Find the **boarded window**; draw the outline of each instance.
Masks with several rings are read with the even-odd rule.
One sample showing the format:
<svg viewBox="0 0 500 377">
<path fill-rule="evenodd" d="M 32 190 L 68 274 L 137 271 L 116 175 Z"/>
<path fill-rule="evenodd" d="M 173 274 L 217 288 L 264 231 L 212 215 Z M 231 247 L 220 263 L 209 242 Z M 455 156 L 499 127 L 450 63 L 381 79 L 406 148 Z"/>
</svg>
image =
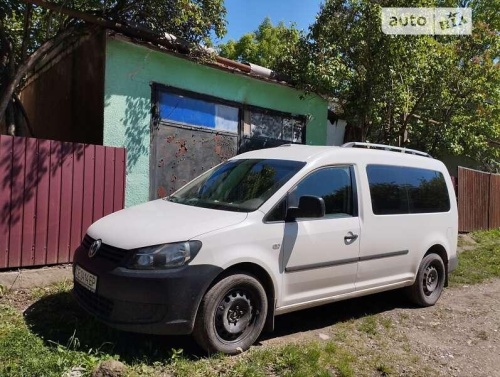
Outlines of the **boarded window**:
<svg viewBox="0 0 500 377">
<path fill-rule="evenodd" d="M 250 129 L 245 136 L 252 137 L 262 137 L 296 143 L 304 143 L 303 134 L 305 122 L 301 119 L 269 113 L 264 113 L 253 111 L 250 114 Z"/>
</svg>

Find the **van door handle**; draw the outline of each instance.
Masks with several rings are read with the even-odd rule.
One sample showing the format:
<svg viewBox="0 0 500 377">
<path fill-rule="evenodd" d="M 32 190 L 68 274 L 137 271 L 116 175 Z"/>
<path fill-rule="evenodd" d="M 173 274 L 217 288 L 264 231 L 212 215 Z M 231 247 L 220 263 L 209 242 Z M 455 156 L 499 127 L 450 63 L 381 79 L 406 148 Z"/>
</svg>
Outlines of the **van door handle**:
<svg viewBox="0 0 500 377">
<path fill-rule="evenodd" d="M 347 243 L 351 243 L 355 241 L 358 237 L 358 235 L 351 232 L 349 232 L 348 235 L 345 236 L 344 239 L 346 242 Z"/>
</svg>

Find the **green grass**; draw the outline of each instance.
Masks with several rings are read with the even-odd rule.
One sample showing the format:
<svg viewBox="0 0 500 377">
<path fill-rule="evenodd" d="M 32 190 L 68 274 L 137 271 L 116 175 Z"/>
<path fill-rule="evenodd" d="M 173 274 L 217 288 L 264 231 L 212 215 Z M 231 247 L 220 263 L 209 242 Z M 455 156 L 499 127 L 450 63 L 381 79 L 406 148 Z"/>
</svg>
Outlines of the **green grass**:
<svg viewBox="0 0 500 377">
<path fill-rule="evenodd" d="M 459 266 L 454 272 L 450 274 L 450 285 L 456 285 L 477 284 L 492 278 L 500 277 L 500 229 L 485 231 L 472 233 L 472 237 L 477 243 L 474 249 L 462 252 L 459 256 Z"/>
<path fill-rule="evenodd" d="M 126 365 L 128 376 L 156 376 L 161 375 L 185 377 L 206 376 L 326 376 L 352 377 L 357 376 L 397 376 L 410 364 L 415 364 L 415 370 L 424 370 L 435 375 L 433 369 L 422 365 L 419 356 L 412 353 L 407 340 L 398 336 L 391 320 L 380 314 L 376 314 L 334 322 L 328 330 L 330 340 L 320 340 L 316 334 L 302 337 L 289 343 L 285 341 L 262 347 L 253 347 L 250 351 L 231 357 L 220 355 L 204 356 L 192 343 L 184 351 L 182 341 L 170 343 L 172 338 L 146 335 L 125 334 L 106 327 L 87 315 L 78 307 L 69 291 L 71 287 L 67 283 L 33 291 L 27 298 L 25 293 L 8 292 L 0 301 L 0 376 L 60 376 L 77 367 L 82 368 L 85 376 L 89 376 L 100 362 L 107 359 L 120 360 Z M 22 313 L 26 300 L 30 307 Z M 395 344 L 386 342 L 389 338 L 394 340 Z M 23 299 L 23 308 L 17 307 Z"/>
<path fill-rule="evenodd" d="M 214 355 L 207 357 L 188 340 L 175 338 L 121 333 L 99 323 L 80 309 L 69 292 L 71 285 L 66 283 L 46 288 L 33 289 L 29 294 L 1 289 L 0 294 L 0 376 L 60 376 L 74 368 L 81 367 L 85 376 L 90 376 L 93 370 L 102 360 L 113 359 L 122 361 L 126 365 L 129 376 L 155 376 L 160 375 L 185 377 L 206 376 L 334 376 L 347 377 L 360 376 L 437 375 L 437 371 L 423 361 L 419 355 L 414 353 L 409 339 L 400 333 L 397 323 L 384 313 L 357 308 L 343 319 L 333 320 L 327 330 L 330 340 L 319 340 L 317 335 L 294 336 L 292 343 L 284 339 L 262 347 L 254 347 L 249 351 L 237 356 Z M 463 252 L 459 257 L 459 268 L 449 277 L 452 285 L 478 283 L 494 277 L 500 277 L 500 230 L 479 232 L 472 235 L 477 242 L 474 250 Z M 403 321 L 409 318 L 408 314 L 400 313 L 398 318 Z M 486 335 L 478 331 L 477 338 L 484 339 Z M 26 301 L 31 306 L 25 311 Z"/>
<path fill-rule="evenodd" d="M 372 337 L 378 334 L 378 330 L 377 329 L 378 325 L 377 321 L 377 317 L 373 315 L 371 315 L 363 318 L 359 321 L 358 330 L 367 334 Z"/>
<path fill-rule="evenodd" d="M 30 330 L 22 314 L 11 306 L 2 302 L 0 306 L 0 376 L 60 376 L 75 366 L 80 366 L 86 369 L 90 369 L 104 356 L 90 350 L 86 352 L 78 352 L 75 338 L 69 338 L 65 344 L 49 340 Z"/>
</svg>

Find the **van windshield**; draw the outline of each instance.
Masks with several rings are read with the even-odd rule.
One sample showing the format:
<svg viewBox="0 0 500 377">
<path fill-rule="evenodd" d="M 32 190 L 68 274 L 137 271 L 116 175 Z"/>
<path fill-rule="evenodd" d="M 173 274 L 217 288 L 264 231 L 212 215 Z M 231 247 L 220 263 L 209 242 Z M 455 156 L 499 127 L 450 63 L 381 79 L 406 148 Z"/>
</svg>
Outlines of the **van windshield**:
<svg viewBox="0 0 500 377">
<path fill-rule="evenodd" d="M 207 208 L 244 212 L 251 212 L 256 210 L 304 166 L 304 162 L 268 159 L 242 159 L 228 161 L 220 165 L 195 179 L 172 195 L 166 198 L 166 200 L 182 204 Z"/>
</svg>

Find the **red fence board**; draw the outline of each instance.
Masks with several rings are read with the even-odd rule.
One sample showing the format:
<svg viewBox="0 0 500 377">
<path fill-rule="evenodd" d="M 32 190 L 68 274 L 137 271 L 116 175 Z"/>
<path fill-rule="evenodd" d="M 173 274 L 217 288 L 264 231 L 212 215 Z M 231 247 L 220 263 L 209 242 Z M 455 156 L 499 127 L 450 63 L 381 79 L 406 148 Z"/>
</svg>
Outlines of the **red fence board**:
<svg viewBox="0 0 500 377">
<path fill-rule="evenodd" d="M 10 238 L 10 215 L 11 193 L 12 151 L 12 138 L 8 138 L 0 136 L 0 268 L 6 268 L 8 265 L 8 257 Z"/>
<path fill-rule="evenodd" d="M 124 202 L 125 172 L 126 154 L 125 149 L 0 135 L 0 269 L 47 265 L 71 262 L 74 251 L 81 241 L 88 226 L 105 214 L 123 208 Z"/>
<path fill-rule="evenodd" d="M 73 151 L 73 171 L 72 178 L 73 176 L 72 194 L 71 223 L 70 255 L 70 259 L 72 262 L 72 251 L 76 249 L 81 242 L 82 238 L 82 228 L 83 200 L 84 176 L 84 146 L 81 144 L 75 144 Z"/>
<path fill-rule="evenodd" d="M 95 221 L 103 216 L 104 210 L 104 197 L 105 175 L 104 165 L 105 163 L 105 148 L 100 146 L 95 146 L 95 162 L 94 185 L 94 198 L 93 217 L 93 221 Z M 97 186 L 101 188 L 100 190 L 96 190 Z"/>
<path fill-rule="evenodd" d="M 11 181 L 11 202 L 10 207 L 11 211 L 10 216 L 10 233 L 8 263 L 8 267 L 12 267 L 21 266 L 21 256 L 23 231 L 22 227 L 23 223 L 24 182 L 25 172 L 25 156 L 26 152 L 25 139 L 21 138 L 14 138 L 13 143 L 13 152 Z"/>
<path fill-rule="evenodd" d="M 36 197 L 36 213 L 35 217 L 36 221 L 35 235 L 34 260 L 34 265 L 44 265 L 47 259 L 48 225 L 49 206 L 50 174 L 48 174 L 50 167 L 50 141 L 46 140 L 40 140 L 38 144 L 38 161 L 37 172 L 38 170 Z"/>
<path fill-rule="evenodd" d="M 459 231 L 465 232 L 488 229 L 492 229 L 500 227 L 500 175 L 459 167 L 458 172 L 458 201 L 459 223 Z"/>
<path fill-rule="evenodd" d="M 61 175 L 62 171 L 61 164 L 61 152 L 62 144 L 55 141 L 50 141 L 50 166 L 49 199 L 48 235 L 47 236 L 47 258 L 46 262 L 48 265 L 57 263 L 57 259 L 59 247 L 59 225 L 61 202 Z"/>
<path fill-rule="evenodd" d="M 114 183 L 115 191 L 113 207 L 113 211 L 116 211 L 120 209 L 124 208 L 125 188 L 125 169 L 115 169 L 115 181 Z M 120 166 L 126 166 L 126 156 L 125 149 L 115 149 L 115 167 Z"/>
<path fill-rule="evenodd" d="M 114 150 L 110 149 L 105 149 L 105 162 L 104 167 L 105 175 L 104 198 L 104 215 L 107 215 L 113 212 L 113 207 L 114 201 L 113 197 L 114 193 L 114 158 Z"/>
<path fill-rule="evenodd" d="M 73 183 L 73 143 L 64 142 L 62 145 L 60 158 L 61 158 L 62 169 L 61 176 L 61 186 L 60 223 L 59 247 L 57 259 L 58 263 L 65 263 L 62 261 L 69 261 L 69 256 L 71 247 L 70 242 L 71 235 L 72 205 Z"/>
<path fill-rule="evenodd" d="M 496 174 L 492 174 L 490 177 L 490 198 L 489 221 L 489 228 L 491 229 L 500 228 L 500 175 Z"/>
<path fill-rule="evenodd" d="M 95 189 L 94 191 L 95 158 L 95 146 L 91 145 L 86 145 L 84 149 L 84 170 L 83 183 L 84 181 L 83 190 L 83 201 L 84 209 L 82 215 L 82 226 L 81 230 L 82 234 L 83 234 L 93 221 L 94 205 L 94 197 Z"/>
<path fill-rule="evenodd" d="M 24 139 L 25 143 L 25 167 L 23 203 L 22 243 L 21 256 L 21 262 L 23 266 L 29 266 L 34 264 L 34 245 L 36 205 L 36 192 L 35 187 L 37 183 L 38 174 L 37 149 L 37 144 L 36 139 Z"/>
</svg>

